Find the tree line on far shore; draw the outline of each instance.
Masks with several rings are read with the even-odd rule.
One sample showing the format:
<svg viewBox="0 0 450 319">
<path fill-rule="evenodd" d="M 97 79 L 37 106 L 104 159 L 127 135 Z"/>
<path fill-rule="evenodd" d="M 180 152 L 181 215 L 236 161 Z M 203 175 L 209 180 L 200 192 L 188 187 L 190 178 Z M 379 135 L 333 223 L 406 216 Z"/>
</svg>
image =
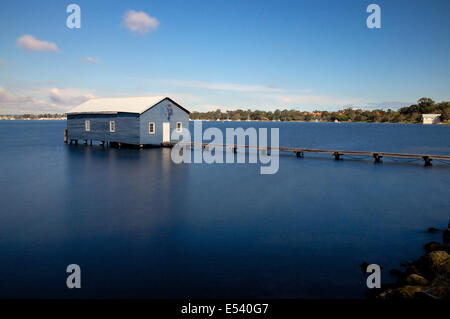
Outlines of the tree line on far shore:
<svg viewBox="0 0 450 319">
<path fill-rule="evenodd" d="M 265 121 L 320 121 L 331 122 L 335 121 L 344 122 L 377 122 L 400 123 L 418 123 L 422 121 L 422 114 L 440 114 L 441 121 L 450 123 L 450 102 L 445 101 L 438 103 L 429 98 L 420 98 L 416 104 L 396 110 L 389 109 L 385 110 L 379 109 L 370 110 L 354 109 L 351 107 L 345 108 L 338 111 L 322 111 L 318 110 L 310 112 L 296 110 L 278 109 L 274 111 L 246 110 L 241 109 L 223 112 L 219 108 L 215 111 L 205 112 L 191 112 L 190 119 L 197 120 L 236 120 L 244 121 L 248 120 Z M 65 114 L 47 114 L 0 115 L 0 119 L 6 118 L 25 119 L 47 119 L 64 118 Z"/>
<path fill-rule="evenodd" d="M 444 102 L 437 103 L 429 98 L 420 98 L 416 104 L 396 110 L 389 109 L 385 110 L 377 109 L 372 110 L 354 109 L 350 107 L 337 111 L 323 111 L 317 110 L 312 112 L 308 112 L 295 110 L 282 110 L 268 111 L 254 110 L 256 111 L 238 109 L 238 110 L 222 112 L 219 108 L 215 111 L 205 112 L 192 112 L 189 117 L 194 120 L 239 120 L 243 121 L 247 120 L 268 121 L 318 121 L 363 122 L 418 123 L 422 121 L 422 114 L 427 114 L 432 113 L 437 114 L 441 114 L 441 120 L 447 123 L 450 119 L 450 102 Z"/>
</svg>

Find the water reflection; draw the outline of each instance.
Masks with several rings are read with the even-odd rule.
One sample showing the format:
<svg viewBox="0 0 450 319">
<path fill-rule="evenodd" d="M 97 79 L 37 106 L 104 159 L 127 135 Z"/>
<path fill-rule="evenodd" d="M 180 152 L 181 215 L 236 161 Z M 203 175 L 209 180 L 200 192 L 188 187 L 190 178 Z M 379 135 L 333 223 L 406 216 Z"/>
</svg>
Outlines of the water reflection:
<svg viewBox="0 0 450 319">
<path fill-rule="evenodd" d="M 81 264 L 86 283 L 77 297 L 311 297 L 362 297 L 365 287 L 359 264 L 364 260 L 377 261 L 386 270 L 420 254 L 423 242 L 436 240 L 422 230 L 430 226 L 441 227 L 448 219 L 450 170 L 437 167 L 426 168 L 409 165 L 380 165 L 354 160 L 334 161 L 327 157 L 298 159 L 291 154 L 280 156 L 280 171 L 274 175 L 259 175 L 259 165 L 239 164 L 174 164 L 170 158 L 170 149 L 118 149 L 97 146 L 65 145 L 61 139 L 64 123 L 32 123 L 0 124 L 0 135 L 4 139 L 0 146 L 2 213 L 0 217 L 0 271 L 2 278 L 0 297 L 72 297 L 65 288 L 65 267 L 71 263 Z M 280 145 L 327 147 L 334 139 L 338 148 L 351 149 L 365 144 L 388 151 L 396 147 L 401 151 L 422 145 L 428 149 L 443 150 L 449 147 L 448 128 L 421 129 L 417 126 L 390 126 L 388 133 L 368 125 L 367 132 L 358 125 L 340 126 L 263 123 L 264 126 L 282 125 Z"/>
</svg>

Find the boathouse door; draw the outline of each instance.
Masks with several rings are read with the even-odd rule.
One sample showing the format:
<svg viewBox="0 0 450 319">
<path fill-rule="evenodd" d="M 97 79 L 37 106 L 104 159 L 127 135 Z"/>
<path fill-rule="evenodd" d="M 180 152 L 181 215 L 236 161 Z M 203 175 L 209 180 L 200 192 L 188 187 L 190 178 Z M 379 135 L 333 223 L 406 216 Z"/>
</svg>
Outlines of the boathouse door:
<svg viewBox="0 0 450 319">
<path fill-rule="evenodd" d="M 170 123 L 168 122 L 163 122 L 163 143 L 166 142 L 170 142 Z"/>
</svg>

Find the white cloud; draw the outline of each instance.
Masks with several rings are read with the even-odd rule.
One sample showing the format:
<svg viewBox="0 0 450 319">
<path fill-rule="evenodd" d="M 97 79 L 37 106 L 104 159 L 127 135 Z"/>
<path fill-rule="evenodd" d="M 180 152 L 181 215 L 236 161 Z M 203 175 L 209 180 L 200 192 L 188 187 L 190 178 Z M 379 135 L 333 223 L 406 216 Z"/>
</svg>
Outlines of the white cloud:
<svg viewBox="0 0 450 319">
<path fill-rule="evenodd" d="M 100 62 L 100 59 L 99 58 L 87 56 L 87 57 L 84 58 L 84 61 L 88 63 L 96 63 Z"/>
<path fill-rule="evenodd" d="M 360 100 L 355 98 L 339 97 L 335 97 L 323 95 L 293 94 L 263 93 L 254 92 L 250 93 L 238 94 L 226 103 L 222 102 L 219 104 L 196 104 L 194 108 L 197 111 L 205 112 L 206 111 L 214 111 L 218 109 L 224 111 L 240 109 L 246 109 L 272 111 L 279 109 L 295 109 L 308 111 L 312 111 L 316 109 L 325 109 L 329 110 L 338 109 L 344 106 L 351 105 L 361 105 Z"/>
<path fill-rule="evenodd" d="M 61 89 L 57 88 L 38 90 L 33 96 L 17 94 L 13 94 L 0 87 L 0 114 L 17 114 L 30 113 L 34 114 L 47 112 L 50 113 L 63 113 L 72 107 L 96 96 L 92 95 L 94 94 L 84 92 L 79 89 Z"/>
<path fill-rule="evenodd" d="M 55 113 L 57 112 L 61 112 L 61 109 L 57 108 L 42 100 L 29 96 L 19 95 L 15 95 L 8 92 L 2 87 L 0 87 L 0 114 L 11 114 L 32 113 L 51 112 Z"/>
<path fill-rule="evenodd" d="M 328 110 L 334 110 L 351 105 L 355 107 L 365 107 L 368 101 L 358 96 L 332 95 L 313 92 L 313 88 L 287 88 L 279 87 L 272 83 L 266 85 L 244 84 L 221 82 L 211 82 L 192 80 L 164 79 L 139 79 L 141 83 L 148 82 L 154 85 L 159 85 L 164 84 L 172 89 L 168 90 L 172 93 L 178 92 L 181 94 L 187 92 L 196 94 L 196 99 L 189 99 L 189 103 L 185 103 L 191 110 L 202 111 L 214 111 L 219 108 L 223 111 L 242 109 L 256 109 L 270 111 L 282 108 L 310 111 L 317 109 Z"/>
<path fill-rule="evenodd" d="M 59 50 L 56 44 L 51 42 L 43 41 L 37 39 L 30 35 L 24 35 L 17 39 L 17 45 L 21 48 L 28 51 L 49 51 L 58 52 Z"/>
<path fill-rule="evenodd" d="M 74 89 L 67 89 L 51 88 L 49 94 L 49 98 L 52 103 L 61 105 L 74 106 L 82 103 L 90 99 L 95 98 L 95 96 L 89 93 L 86 94 Z"/>
<path fill-rule="evenodd" d="M 278 95 L 273 95 L 269 97 L 280 102 L 292 105 L 293 104 L 309 105 L 328 106 L 339 106 L 353 104 L 357 104 L 359 101 L 353 98 L 342 98 L 332 97 L 324 95 L 307 95 L 309 94 L 301 95 L 285 95 L 282 94 Z"/>
<path fill-rule="evenodd" d="M 126 27 L 131 31 L 137 34 L 143 35 L 155 30 L 159 25 L 159 21 L 155 18 L 150 16 L 146 13 L 142 11 L 137 12 L 133 10 L 128 10 L 125 14 L 123 20 Z"/>
<path fill-rule="evenodd" d="M 4 88 L 0 86 L 0 103 L 6 103 L 18 101 L 22 101 L 23 102 L 28 100 L 28 98 L 18 97 L 11 94 L 7 92 Z"/>
<path fill-rule="evenodd" d="M 214 90 L 230 91 L 247 92 L 281 92 L 286 91 L 278 88 L 277 88 L 272 85 L 262 86 L 264 85 L 247 85 L 231 83 L 223 83 L 207 82 L 191 80 L 190 81 L 178 80 L 164 80 L 164 82 L 174 85 L 184 87 L 205 89 Z"/>
<path fill-rule="evenodd" d="M 192 101 L 193 108 L 199 111 L 214 111 L 219 108 L 223 111 L 250 108 L 250 109 L 273 110 L 281 108 L 293 108 L 298 109 L 313 110 L 317 108 L 330 109 L 334 109 L 348 105 L 362 105 L 362 100 L 354 97 L 338 97 L 325 94 L 310 94 L 314 91 L 310 88 L 298 89 L 287 89 L 278 87 L 274 84 L 262 85 L 254 85 L 220 82 L 211 82 L 191 80 L 163 79 L 151 80 L 182 88 L 188 91 L 194 91 L 191 89 L 200 89 L 202 98 L 200 100 Z M 207 91 L 215 91 L 232 92 L 232 94 L 221 95 L 221 93 L 209 92 Z M 227 100 L 217 100 L 219 95 Z"/>
</svg>

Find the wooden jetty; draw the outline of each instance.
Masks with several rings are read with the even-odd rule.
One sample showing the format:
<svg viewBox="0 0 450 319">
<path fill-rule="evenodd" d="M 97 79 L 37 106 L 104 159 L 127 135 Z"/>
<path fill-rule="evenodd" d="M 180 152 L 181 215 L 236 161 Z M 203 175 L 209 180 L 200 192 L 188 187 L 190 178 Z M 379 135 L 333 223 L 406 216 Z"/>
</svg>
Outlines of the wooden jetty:
<svg viewBox="0 0 450 319">
<path fill-rule="evenodd" d="M 225 148 L 231 149 L 236 153 L 238 149 L 242 149 L 264 151 L 276 150 L 280 152 L 292 152 L 298 157 L 303 157 L 305 153 L 320 153 L 331 154 L 335 160 L 340 160 L 344 155 L 357 156 L 366 156 L 374 159 L 375 163 L 381 163 L 383 157 L 387 158 L 410 159 L 418 159 L 423 160 L 425 166 L 431 166 L 431 162 L 433 159 L 443 161 L 450 161 L 450 156 L 442 155 L 420 154 L 397 153 L 385 152 L 352 151 L 304 148 L 290 147 L 263 147 L 244 145 L 237 145 L 215 144 L 205 143 L 181 142 L 180 144 L 184 146 L 196 146 L 204 148 L 210 147 Z M 172 142 L 164 143 L 161 145 L 167 147 L 172 147 L 178 143 Z"/>
<path fill-rule="evenodd" d="M 318 153 L 331 154 L 335 160 L 340 160 L 344 155 L 355 156 L 364 156 L 373 158 L 376 163 L 381 163 L 382 158 L 413 159 L 423 160 L 425 166 L 431 166 L 432 160 L 444 161 L 445 163 L 450 164 L 450 156 L 444 155 L 420 154 L 397 153 L 387 152 L 352 151 L 340 150 L 318 149 L 290 147 L 276 147 L 276 148 L 269 146 L 265 147 L 245 145 L 238 145 L 202 143 L 186 142 L 180 142 L 181 146 L 190 147 L 195 146 L 204 148 L 213 147 L 233 150 L 236 153 L 238 149 L 266 151 L 276 150 L 280 152 L 292 152 L 298 157 L 304 157 L 304 153 Z M 140 144 L 136 145 L 129 144 L 110 141 L 100 141 L 101 146 L 107 145 L 113 147 L 130 146 L 139 147 L 141 150 L 145 145 Z M 78 144 L 78 139 L 68 139 L 67 130 L 64 130 L 64 142 L 71 144 L 73 143 Z M 174 147 L 178 142 L 163 142 L 160 146 L 167 147 Z M 84 140 L 84 145 L 88 145 L 88 140 Z M 92 145 L 92 140 L 90 140 L 90 145 Z"/>
</svg>

